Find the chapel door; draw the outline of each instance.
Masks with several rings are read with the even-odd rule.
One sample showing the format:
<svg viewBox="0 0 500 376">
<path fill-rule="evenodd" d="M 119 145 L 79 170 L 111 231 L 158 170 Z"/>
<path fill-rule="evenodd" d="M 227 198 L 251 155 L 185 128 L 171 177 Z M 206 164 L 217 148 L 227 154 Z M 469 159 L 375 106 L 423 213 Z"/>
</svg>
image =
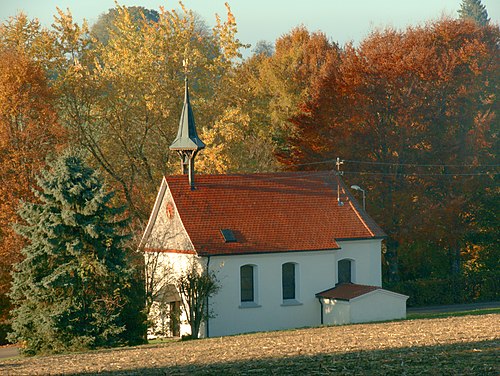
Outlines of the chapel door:
<svg viewBox="0 0 500 376">
<path fill-rule="evenodd" d="M 180 335 L 180 315 L 181 311 L 180 306 L 180 301 L 175 301 L 170 303 L 170 331 L 173 337 L 179 337 Z"/>
</svg>

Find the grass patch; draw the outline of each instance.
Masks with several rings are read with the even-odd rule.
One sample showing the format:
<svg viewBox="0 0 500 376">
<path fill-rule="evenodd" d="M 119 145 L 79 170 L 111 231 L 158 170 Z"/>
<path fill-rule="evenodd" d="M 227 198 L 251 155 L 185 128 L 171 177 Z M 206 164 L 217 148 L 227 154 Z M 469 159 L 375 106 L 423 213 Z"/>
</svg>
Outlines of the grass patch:
<svg viewBox="0 0 500 376">
<path fill-rule="evenodd" d="M 180 340 L 177 338 L 155 338 L 157 339 L 148 340 L 148 342 L 146 345 L 142 345 L 140 346 L 156 345 L 167 344 L 165 343 L 176 342 Z"/>
<path fill-rule="evenodd" d="M 452 312 L 447 312 L 425 313 L 421 313 L 415 312 L 407 314 L 407 320 L 422 319 L 431 319 L 453 317 L 459 317 L 471 315 L 500 314 L 500 308 L 485 308 L 481 309 L 471 310 Z"/>
<path fill-rule="evenodd" d="M 14 360 L 20 360 L 24 357 L 20 355 L 16 355 L 18 356 L 7 357 L 5 358 L 0 358 L 0 366 L 2 362 L 6 362 Z M 1 371 L 1 366 L 0 369 Z"/>
</svg>

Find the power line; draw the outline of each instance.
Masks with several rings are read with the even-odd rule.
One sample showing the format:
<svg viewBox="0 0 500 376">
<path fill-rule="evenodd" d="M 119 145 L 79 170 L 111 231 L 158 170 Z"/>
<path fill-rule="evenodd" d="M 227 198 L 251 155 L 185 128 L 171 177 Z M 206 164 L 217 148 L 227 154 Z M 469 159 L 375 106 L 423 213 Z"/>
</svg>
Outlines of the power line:
<svg viewBox="0 0 500 376">
<path fill-rule="evenodd" d="M 500 167 L 500 164 L 485 164 L 481 165 L 469 164 L 429 164 L 407 163 L 383 162 L 368 161 L 354 160 L 341 159 L 342 161 L 350 163 L 366 164 L 375 165 L 400 166 L 425 167 L 440 167 L 444 168 L 449 167 L 473 167 L 477 168 L 488 167 Z M 323 164 L 334 163 L 336 162 L 336 159 L 329 159 L 321 161 L 304 163 L 294 164 L 289 164 L 289 166 L 303 166 Z"/>
<path fill-rule="evenodd" d="M 319 161 L 315 162 L 311 162 L 298 164 L 287 164 L 287 166 L 299 166 L 316 165 L 320 164 L 335 163 L 336 161 L 336 159 L 329 159 L 327 160 Z"/>
<path fill-rule="evenodd" d="M 367 161 L 353 160 L 343 160 L 346 162 L 365 164 L 382 165 L 404 166 L 425 167 L 500 167 L 500 164 L 474 165 L 476 164 L 429 164 L 407 163 L 381 162 Z"/>
<path fill-rule="evenodd" d="M 400 173 L 360 171 L 336 171 L 332 169 L 327 170 L 313 171 L 279 171 L 277 176 L 268 176 L 273 174 L 271 173 L 257 173 L 259 181 L 264 181 L 268 182 L 275 181 L 284 181 L 297 178 L 293 174 L 294 173 L 307 173 L 308 176 L 313 176 L 317 177 L 324 176 L 329 178 L 330 182 L 334 185 L 339 185 L 338 175 L 360 175 L 381 176 L 385 176 L 395 178 L 420 177 L 425 176 L 432 176 L 445 178 L 465 176 L 471 177 L 478 176 L 495 176 L 500 175 L 500 172 L 495 172 L 487 173 L 483 172 L 475 173 Z M 229 174 L 232 175 L 241 175 L 239 174 Z"/>
<path fill-rule="evenodd" d="M 348 174 L 371 175 L 382 175 L 393 176 L 397 175 L 402 176 L 482 176 L 499 175 L 500 173 L 496 172 L 490 172 L 468 173 L 398 173 L 380 172 L 358 171 L 343 171 L 344 174 Z"/>
<path fill-rule="evenodd" d="M 332 169 L 316 171 L 312 174 L 315 176 L 319 176 L 330 173 L 344 175 L 344 174 L 353 175 L 373 175 L 399 177 L 410 177 L 431 176 L 442 177 L 465 176 L 495 176 L 500 174 L 500 172 L 489 171 L 473 172 L 466 173 L 462 172 L 458 173 L 452 173 L 448 172 L 444 173 L 421 173 L 387 172 L 365 171 L 343 171 L 335 172 L 333 166 Z M 304 166 L 324 164 L 333 164 L 342 162 L 358 163 L 363 164 L 376 165 L 397 166 L 401 167 L 405 166 L 422 167 L 456 167 L 495 168 L 500 167 L 498 164 L 475 165 L 469 164 L 460 165 L 456 164 L 450 164 L 446 165 L 442 164 L 427 164 L 405 163 L 379 162 L 354 160 L 349 160 L 337 158 L 333 159 L 328 159 L 321 161 L 311 162 L 299 164 L 290 164 L 287 166 Z M 289 176 L 264 177 L 262 180 L 269 181 L 293 178 Z"/>
</svg>

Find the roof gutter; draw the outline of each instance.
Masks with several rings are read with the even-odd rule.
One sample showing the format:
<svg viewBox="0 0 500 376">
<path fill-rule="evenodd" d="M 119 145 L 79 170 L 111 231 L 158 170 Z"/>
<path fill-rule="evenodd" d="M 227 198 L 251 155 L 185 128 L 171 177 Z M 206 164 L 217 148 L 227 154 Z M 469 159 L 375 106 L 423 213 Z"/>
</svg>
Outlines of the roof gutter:
<svg viewBox="0 0 500 376">
<path fill-rule="evenodd" d="M 321 307 L 320 314 L 320 325 L 323 325 L 324 323 L 323 305 L 322 297 L 318 297 L 319 302 Z"/>
<path fill-rule="evenodd" d="M 383 236 L 364 237 L 352 238 L 335 238 L 335 241 L 352 241 L 369 240 L 382 240 L 388 238 L 387 234 Z"/>
</svg>

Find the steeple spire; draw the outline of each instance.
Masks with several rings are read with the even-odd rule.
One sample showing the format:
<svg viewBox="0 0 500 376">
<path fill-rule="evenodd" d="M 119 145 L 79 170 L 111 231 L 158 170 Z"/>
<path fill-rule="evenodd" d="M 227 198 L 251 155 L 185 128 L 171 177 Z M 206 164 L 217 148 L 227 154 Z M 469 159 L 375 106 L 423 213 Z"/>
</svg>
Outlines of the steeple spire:
<svg viewBox="0 0 500 376">
<path fill-rule="evenodd" d="M 194 116 L 190 103 L 189 97 L 188 82 L 187 76 L 186 74 L 185 83 L 185 92 L 184 103 L 179 124 L 179 127 L 176 139 L 174 141 L 170 146 L 170 150 L 175 150 L 181 158 L 182 173 L 189 175 L 189 182 L 191 189 L 194 189 L 194 159 L 199 150 L 203 149 L 205 145 L 198 136 L 195 123 Z"/>
</svg>

